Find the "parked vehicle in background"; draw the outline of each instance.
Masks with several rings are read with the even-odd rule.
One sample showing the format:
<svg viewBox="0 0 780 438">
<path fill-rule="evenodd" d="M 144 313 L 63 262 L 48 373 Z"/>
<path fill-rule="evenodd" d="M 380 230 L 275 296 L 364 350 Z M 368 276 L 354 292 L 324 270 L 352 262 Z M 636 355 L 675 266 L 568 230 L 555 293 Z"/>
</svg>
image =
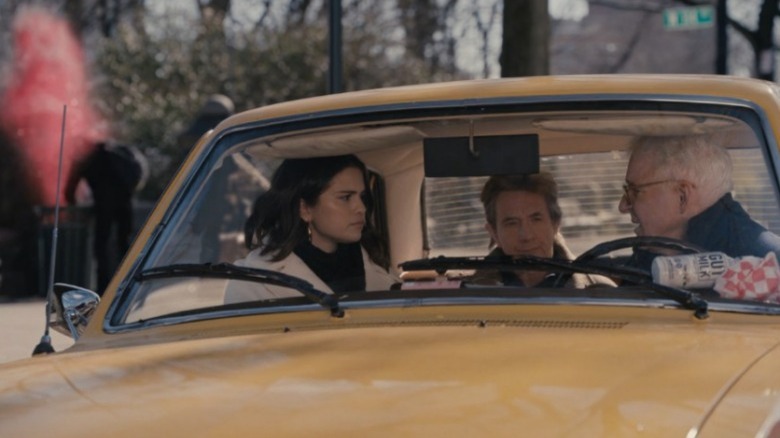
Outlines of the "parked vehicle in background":
<svg viewBox="0 0 780 438">
<path fill-rule="evenodd" d="M 710 287 L 692 289 L 653 281 L 652 273 L 624 266 L 636 246 L 660 246 L 672 254 L 698 254 L 687 242 L 635 237 L 630 216 L 619 213 L 630 145 L 640 136 L 705 136 L 724 143 L 734 164 L 733 195 L 755 220 L 772 232 L 780 231 L 778 161 L 780 130 L 780 90 L 773 83 L 732 77 L 616 75 L 525 78 L 444 83 L 338 94 L 279 104 L 233 115 L 201 139 L 157 205 L 100 302 L 88 291 L 59 286 L 52 324 L 79 338 L 69 350 L 0 366 L 0 432 L 5 436 L 88 436 L 109 433 L 113 436 L 225 436 L 252 435 L 447 436 L 771 436 L 777 433 L 780 404 L 780 309 L 774 293 L 755 300 L 727 297 Z M 399 282 L 386 289 L 333 293 L 312 287 L 311 280 L 234 264 L 247 256 L 245 225 L 256 197 L 268 189 L 282 160 L 355 154 L 368 168 L 373 223 Z M 523 257 L 491 259 L 480 192 L 489 175 L 551 173 L 558 183 L 562 233 L 576 260 Z M 611 278 L 617 284 L 578 289 L 561 282 L 543 287 L 475 283 L 471 274 L 482 268 L 597 274 Z M 267 284 L 298 291 L 292 296 L 225 303 L 228 283 Z"/>
</svg>

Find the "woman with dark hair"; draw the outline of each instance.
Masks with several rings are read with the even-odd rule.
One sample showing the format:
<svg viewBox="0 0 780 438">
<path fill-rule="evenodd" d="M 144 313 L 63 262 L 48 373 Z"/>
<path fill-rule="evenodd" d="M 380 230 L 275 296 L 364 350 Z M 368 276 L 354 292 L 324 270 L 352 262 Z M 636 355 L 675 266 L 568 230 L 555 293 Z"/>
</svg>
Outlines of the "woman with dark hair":
<svg viewBox="0 0 780 438">
<path fill-rule="evenodd" d="M 332 293 L 371 290 L 385 290 L 398 280 L 388 272 L 388 258 L 379 239 L 372 226 L 373 208 L 365 165 L 354 155 L 284 160 L 273 176 L 270 189 L 257 198 L 245 226 L 245 242 L 250 251 L 247 257 L 236 262 L 238 266 L 261 268 L 296 276 L 308 281 L 317 289 Z M 300 295 L 292 289 L 268 285 L 233 281 L 228 285 L 224 299 L 227 303 Z"/>
</svg>

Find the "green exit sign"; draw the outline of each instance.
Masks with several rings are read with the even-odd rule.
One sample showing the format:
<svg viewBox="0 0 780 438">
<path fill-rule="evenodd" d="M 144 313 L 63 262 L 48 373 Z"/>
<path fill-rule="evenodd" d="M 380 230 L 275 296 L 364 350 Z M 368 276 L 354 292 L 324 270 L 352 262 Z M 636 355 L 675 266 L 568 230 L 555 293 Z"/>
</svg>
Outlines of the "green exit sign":
<svg viewBox="0 0 780 438">
<path fill-rule="evenodd" d="M 665 28 L 672 30 L 697 29 L 709 27 L 713 25 L 715 20 L 714 8 L 710 5 L 703 5 L 705 6 L 669 8 L 663 10 L 663 23 Z"/>
</svg>

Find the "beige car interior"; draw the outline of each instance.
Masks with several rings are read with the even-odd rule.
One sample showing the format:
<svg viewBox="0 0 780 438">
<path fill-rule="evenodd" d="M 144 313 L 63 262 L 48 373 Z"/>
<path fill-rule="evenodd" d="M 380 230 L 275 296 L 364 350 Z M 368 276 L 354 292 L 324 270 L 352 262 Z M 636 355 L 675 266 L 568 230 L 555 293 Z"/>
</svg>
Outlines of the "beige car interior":
<svg viewBox="0 0 780 438">
<path fill-rule="evenodd" d="M 385 182 L 387 218 L 391 258 L 394 266 L 406 260 L 427 257 L 423 242 L 425 222 L 420 198 L 424 180 L 422 139 L 433 137 L 489 136 L 502 135 L 533 134 L 539 135 L 540 155 L 546 157 L 607 152 L 620 153 L 628 148 L 634 138 L 640 135 L 683 135 L 716 133 L 724 138 L 730 148 L 753 148 L 758 146 L 758 141 L 750 128 L 740 121 L 723 117 L 679 115 L 601 113 L 588 115 L 579 112 L 570 114 L 516 115 L 443 119 L 368 128 L 361 126 L 348 127 L 263 140 L 257 144 L 248 145 L 247 152 L 257 160 L 272 158 L 287 158 L 354 153 L 362 159 L 371 170 L 379 174 Z"/>
</svg>

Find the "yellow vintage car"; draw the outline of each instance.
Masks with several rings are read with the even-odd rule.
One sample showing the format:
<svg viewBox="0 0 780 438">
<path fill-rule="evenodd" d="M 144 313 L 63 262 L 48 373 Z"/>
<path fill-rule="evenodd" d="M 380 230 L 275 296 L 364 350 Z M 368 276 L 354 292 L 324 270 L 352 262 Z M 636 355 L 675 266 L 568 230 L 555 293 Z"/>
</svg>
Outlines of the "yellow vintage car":
<svg viewBox="0 0 780 438">
<path fill-rule="evenodd" d="M 91 291 L 59 284 L 51 305 L 50 325 L 77 338 L 67 350 L 0 365 L 0 436 L 116 437 L 355 436 L 780 436 L 780 314 L 776 243 L 779 230 L 780 89 L 773 83 L 736 77 L 645 75 L 543 77 L 465 81 L 344 93 L 267 106 L 235 115 L 201 138 L 156 206 L 101 300 Z M 356 259 L 351 255 L 309 277 L 283 264 L 252 264 L 283 227 L 257 234 L 262 219 L 289 211 L 289 206 L 262 202 L 283 178 L 276 171 L 294 160 L 353 155 L 366 165 L 365 184 L 337 200 L 360 199 L 359 237 L 370 228 L 388 280 L 381 287 L 367 279 L 378 265 L 363 260 L 362 284 L 346 286 L 327 279 Z M 567 255 L 536 253 L 533 247 L 511 247 L 487 218 L 481 195 L 491 179 L 551 175 L 556 183 L 560 218 L 553 227 L 568 249 Z M 664 177 L 640 181 L 629 160 L 642 142 L 681 141 L 692 137 L 726 149 L 731 177 L 704 155 L 692 158 L 713 176 L 729 181 L 726 209 L 703 224 L 686 215 L 697 191 L 706 189 L 694 176 L 671 175 L 681 160 L 639 170 Z M 309 201 L 295 198 L 292 221 L 304 220 L 311 244 L 329 234 L 308 222 Z M 687 228 L 677 237 L 654 231 L 645 214 L 658 221 L 684 219 Z M 520 228 L 548 220 L 543 211 L 498 223 Z M 737 205 L 750 227 L 722 225 Z M 571 281 L 582 276 L 601 279 L 583 286 Z M 651 207 L 645 213 L 637 210 L 641 199 Z M 290 183 L 305 184 L 308 173 Z M 527 280 L 542 272 L 542 282 Z M 501 274 L 483 282 L 485 273 Z"/>
</svg>

